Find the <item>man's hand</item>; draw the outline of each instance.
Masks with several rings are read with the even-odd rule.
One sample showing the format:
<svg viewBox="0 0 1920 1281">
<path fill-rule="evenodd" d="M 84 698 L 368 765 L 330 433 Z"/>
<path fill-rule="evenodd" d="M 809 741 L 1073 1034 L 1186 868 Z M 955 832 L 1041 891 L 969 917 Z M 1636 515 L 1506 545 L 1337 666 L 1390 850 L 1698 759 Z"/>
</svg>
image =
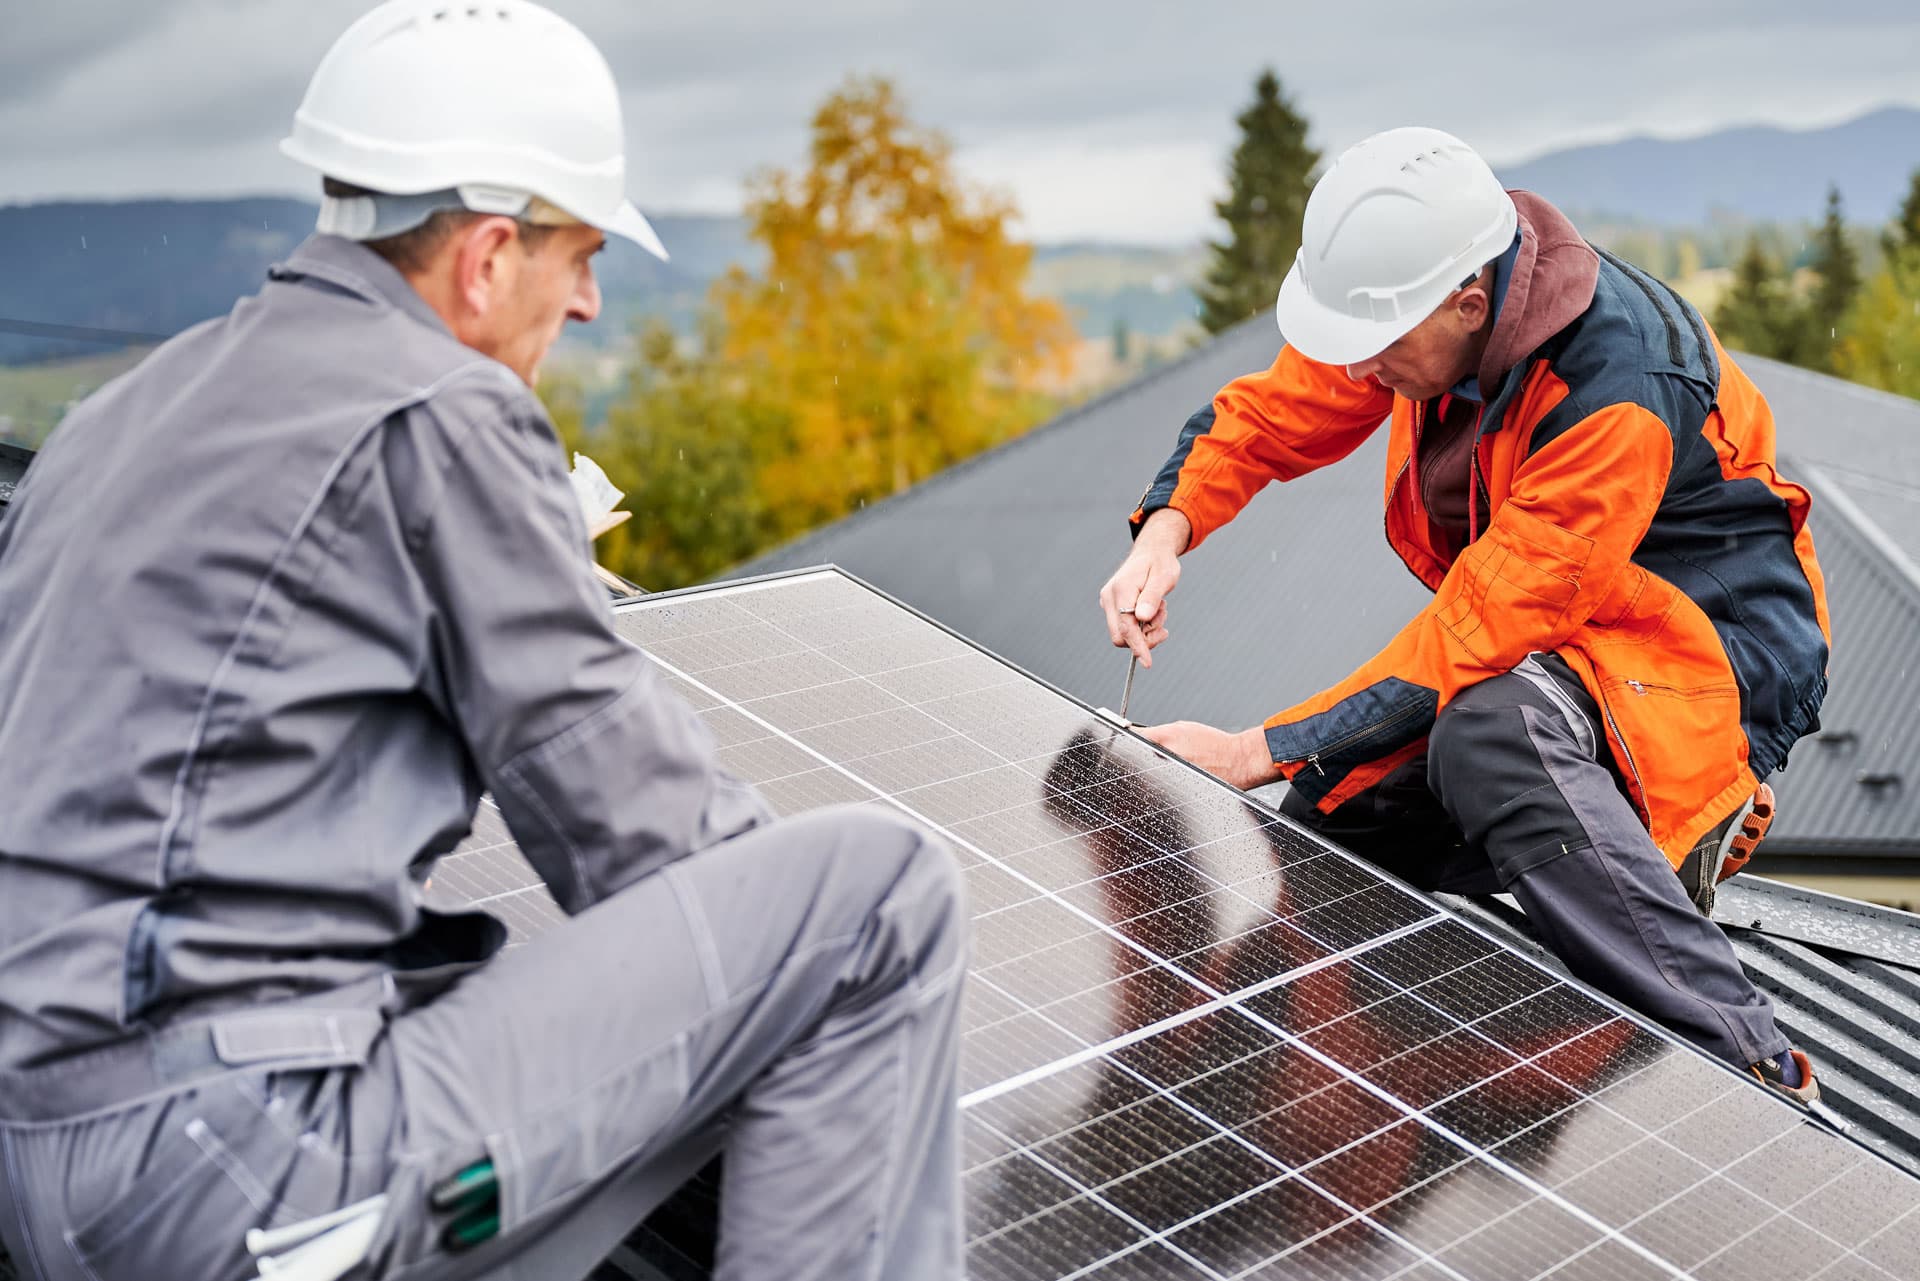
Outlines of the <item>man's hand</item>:
<svg viewBox="0 0 1920 1281">
<path fill-rule="evenodd" d="M 1237 788 L 1248 789 L 1279 780 L 1282 773 L 1269 755 L 1263 729 L 1257 726 L 1238 733 L 1232 733 L 1195 722 L 1181 721 L 1136 730 L 1144 737 Z"/>
<path fill-rule="evenodd" d="M 1191 539 L 1191 524 L 1181 512 L 1165 507 L 1150 515 L 1136 538 L 1131 553 L 1103 587 L 1099 597 L 1113 645 L 1130 649 L 1143 666 L 1152 667 L 1150 651 L 1167 638 L 1165 597 L 1173 590 L 1180 576 L 1179 558 Z"/>
</svg>

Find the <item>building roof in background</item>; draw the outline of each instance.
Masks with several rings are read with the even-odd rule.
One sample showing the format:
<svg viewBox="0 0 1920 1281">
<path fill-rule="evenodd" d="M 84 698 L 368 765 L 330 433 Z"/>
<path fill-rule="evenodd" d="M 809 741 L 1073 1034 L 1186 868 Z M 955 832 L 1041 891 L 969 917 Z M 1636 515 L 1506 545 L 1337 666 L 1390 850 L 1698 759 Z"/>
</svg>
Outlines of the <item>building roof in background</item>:
<svg viewBox="0 0 1920 1281">
<path fill-rule="evenodd" d="M 744 575 L 825 563 L 838 564 L 1090 703 L 1117 707 L 1128 663 L 1108 642 L 1094 596 L 1127 549 L 1125 517 L 1168 454 L 1182 422 L 1230 378 L 1269 366 L 1281 345 L 1271 319 L 1258 316 L 1171 364 L 912 489 L 740 567 Z M 1768 849 L 1777 855 L 1818 853 L 1824 865 L 1859 873 L 1920 853 L 1920 581 L 1920 404 L 1766 360 L 1739 358 L 1773 404 L 1784 467 L 1816 492 L 1812 525 L 1826 575 L 1836 643 L 1821 735 L 1796 747 L 1789 768 L 1774 780 L 1782 811 Z M 1171 638 L 1136 680 L 1130 712 L 1136 722 L 1193 719 L 1233 728 L 1249 725 L 1336 682 L 1381 648 L 1430 596 L 1386 545 L 1382 527 L 1385 437 L 1382 431 L 1345 462 L 1267 491 L 1190 557 L 1170 611 Z"/>
<path fill-rule="evenodd" d="M 0 509 L 4 509 L 11 502 L 14 491 L 34 453 L 21 446 L 0 441 Z"/>
</svg>

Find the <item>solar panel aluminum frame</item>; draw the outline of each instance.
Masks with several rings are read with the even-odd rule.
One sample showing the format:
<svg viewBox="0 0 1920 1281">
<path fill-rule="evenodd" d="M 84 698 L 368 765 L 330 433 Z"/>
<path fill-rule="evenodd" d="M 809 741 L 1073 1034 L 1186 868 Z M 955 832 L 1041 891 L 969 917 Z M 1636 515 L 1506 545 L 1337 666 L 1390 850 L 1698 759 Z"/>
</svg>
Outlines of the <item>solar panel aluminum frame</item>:
<svg viewBox="0 0 1920 1281">
<path fill-rule="evenodd" d="M 1739 1079 L 1744 1075 L 1675 1037 L 1631 1010 L 1626 1010 L 1593 989 L 1516 952 L 1499 937 L 1458 916 L 1429 895 L 1414 889 L 1395 877 L 1284 820 L 1272 808 L 1153 746 L 1135 735 L 1129 736 L 1174 769 L 1186 769 L 1213 784 L 1267 823 L 1282 827 L 1320 849 L 1338 856 L 1348 867 L 1421 903 L 1429 909 L 1429 916 L 1421 921 L 1422 927 L 1438 920 L 1478 938 L 1491 953 L 1510 958 L 1536 971 L 1547 984 L 1580 993 L 1613 1015 L 1603 1026 L 1622 1021 L 1669 1048 L 1683 1048 L 1697 1060 L 1703 1060 Z M 867 592 L 907 616 L 929 625 L 969 650 L 992 660 L 1011 674 L 1051 692 L 1071 706 L 1094 717 L 1099 715 L 1082 701 L 969 640 L 966 636 L 837 567 L 828 566 L 753 577 L 711 586 L 661 593 L 615 606 L 616 614 L 648 610 L 675 599 L 713 598 L 787 582 L 835 577 Z M 1625 1236 L 1626 1226 L 1612 1228 L 1603 1220 L 1589 1214 L 1537 1184 L 1462 1136 L 1447 1133 L 1417 1106 L 1404 1102 L 1382 1088 L 1378 1094 L 1403 1109 L 1408 1122 L 1428 1128 L 1465 1154 L 1465 1161 L 1493 1167 L 1532 1192 L 1550 1206 L 1556 1204 L 1583 1216 L 1605 1235 L 1595 1244 L 1604 1246 L 1616 1241 L 1644 1255 L 1646 1259 L 1661 1264 L 1669 1275 L 1682 1275 L 1672 1264 Z M 748 715 L 779 737 L 804 750 L 851 779 L 883 801 L 905 808 L 909 807 L 865 777 L 807 745 L 698 678 L 682 672 L 656 654 L 655 659 L 665 672 L 709 693 L 718 703 Z M 1215 993 L 1215 999 L 1207 1003 L 1208 1008 L 1230 1008 L 1247 1018 L 1259 1018 L 1242 1003 L 1252 998 L 1253 991 L 1268 984 L 1256 984 L 1248 988 Z M 1120 1042 L 1130 1043 L 1155 1034 L 1155 1029 L 1150 1027 L 1090 1047 L 1084 1052 L 1070 1057 L 1079 1062 L 1089 1062 L 1116 1051 Z M 1364 1087 L 1369 1084 L 1356 1072 L 1328 1059 L 1329 1065 Z M 1156 963 L 1196 986 L 1205 987 L 1161 957 Z M 1207 1012 L 1205 1008 L 1188 1013 L 1167 1023 L 1185 1023 Z M 1058 1069 L 1061 1061 L 1048 1065 L 1034 1079 L 1041 1079 Z M 1365 950 L 1386 942 L 1381 936 L 1369 939 L 1359 950 Z M 1877 1157 L 1871 1149 L 1856 1143 L 1861 1158 Z M 1393 1239 L 1390 1230 L 1368 1219 L 1368 1225 Z M 1286 1029 L 1269 1025 L 1271 1032 L 1283 1038 L 1288 1036 Z M 1024 1080 L 1014 1080 L 1008 1090 L 1032 1082 Z M 1796 1112 L 1790 1105 L 1776 1099 L 1775 1105 Z M 1095 1197 L 1095 1201 L 1111 1210 L 1111 1206 Z M 1477 1033 L 1496 1046 L 1500 1043 Z M 1562 1110 L 1570 1113 L 1578 1103 Z M 1435 1006 L 1437 1013 L 1449 1013 Z"/>
<path fill-rule="evenodd" d="M 1517 951 L 1491 931 L 1461 915 L 1435 897 L 1294 822 L 1255 795 L 1246 793 L 1141 736 L 1135 729 L 1115 727 L 1177 767 L 1234 796 L 1256 812 L 1323 847 L 1347 863 L 1425 902 L 1435 913 L 1446 916 L 1506 954 L 1516 956 L 1556 982 L 1572 988 L 1615 1011 L 1649 1033 L 1746 1083 L 1750 1075 L 1679 1037 L 1666 1028 L 1574 976 L 1559 972 Z M 1102 712 L 1075 695 L 977 643 L 963 633 L 837 565 L 826 564 L 659 592 L 615 603 L 615 615 L 645 610 L 676 599 L 712 598 L 732 590 L 834 575 L 859 587 L 1095 717 L 1108 719 Z M 1848 1124 L 1831 1113 L 1808 1113 L 1851 1139 Z M 1877 1159 L 1885 1159 L 1858 1140 L 1851 1140 Z"/>
</svg>

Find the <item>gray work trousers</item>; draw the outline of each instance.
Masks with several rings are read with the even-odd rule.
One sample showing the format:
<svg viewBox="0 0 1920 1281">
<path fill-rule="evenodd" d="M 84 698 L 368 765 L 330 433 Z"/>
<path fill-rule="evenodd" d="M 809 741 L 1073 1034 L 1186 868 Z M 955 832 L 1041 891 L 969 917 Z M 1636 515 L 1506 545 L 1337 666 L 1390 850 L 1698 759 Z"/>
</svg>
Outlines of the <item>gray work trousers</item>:
<svg viewBox="0 0 1920 1281">
<path fill-rule="evenodd" d="M 1697 912 L 1668 861 L 1642 826 L 1613 767 L 1596 704 L 1569 667 L 1555 655 L 1535 654 L 1512 672 L 1467 689 L 1442 711 L 1430 735 L 1427 752 L 1326 816 L 1290 790 L 1281 811 L 1422 889 L 1472 894 L 1505 891 L 1515 896 L 1532 926 L 1574 975 L 1740 1068 L 1785 1051 L 1789 1043 L 1775 1025 L 1771 1002 L 1749 981 L 1722 929 Z"/>
<path fill-rule="evenodd" d="M 716 1278 L 814 1279 L 957 1278 L 963 1274 L 955 1070 L 967 931 L 958 871 L 945 848 L 888 810 L 826 810 L 762 827 L 680 860 L 393 1017 L 360 1066 L 319 1071 L 228 1073 L 170 1092 L 76 1117 L 0 1119 L 0 1234 L 17 1263 L 48 1281 L 222 1281 L 253 1276 L 243 1232 L 303 1220 L 385 1191 L 391 1199 L 370 1263 L 352 1277 L 490 1277 L 545 1281 L 586 1275 L 650 1210 L 717 1152 L 725 1154 Z M 476 1249 L 450 1255 L 437 1240 L 447 1219 L 428 1210 L 431 1185 L 485 1157 L 494 1161 L 501 1187 L 500 1236 Z"/>
</svg>

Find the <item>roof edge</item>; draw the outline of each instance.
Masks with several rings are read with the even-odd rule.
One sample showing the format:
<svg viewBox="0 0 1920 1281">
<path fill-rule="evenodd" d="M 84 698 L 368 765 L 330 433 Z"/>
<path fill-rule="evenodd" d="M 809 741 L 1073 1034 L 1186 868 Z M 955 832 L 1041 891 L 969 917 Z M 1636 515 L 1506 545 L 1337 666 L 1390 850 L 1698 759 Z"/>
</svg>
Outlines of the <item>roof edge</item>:
<svg viewBox="0 0 1920 1281">
<path fill-rule="evenodd" d="M 1908 591 L 1920 601 L 1920 565 L 1863 510 L 1846 494 L 1842 485 L 1834 480 L 1819 464 L 1801 461 L 1795 458 L 1792 469 L 1819 501 L 1829 506 L 1848 523 L 1873 550 L 1884 558 Z"/>
</svg>

